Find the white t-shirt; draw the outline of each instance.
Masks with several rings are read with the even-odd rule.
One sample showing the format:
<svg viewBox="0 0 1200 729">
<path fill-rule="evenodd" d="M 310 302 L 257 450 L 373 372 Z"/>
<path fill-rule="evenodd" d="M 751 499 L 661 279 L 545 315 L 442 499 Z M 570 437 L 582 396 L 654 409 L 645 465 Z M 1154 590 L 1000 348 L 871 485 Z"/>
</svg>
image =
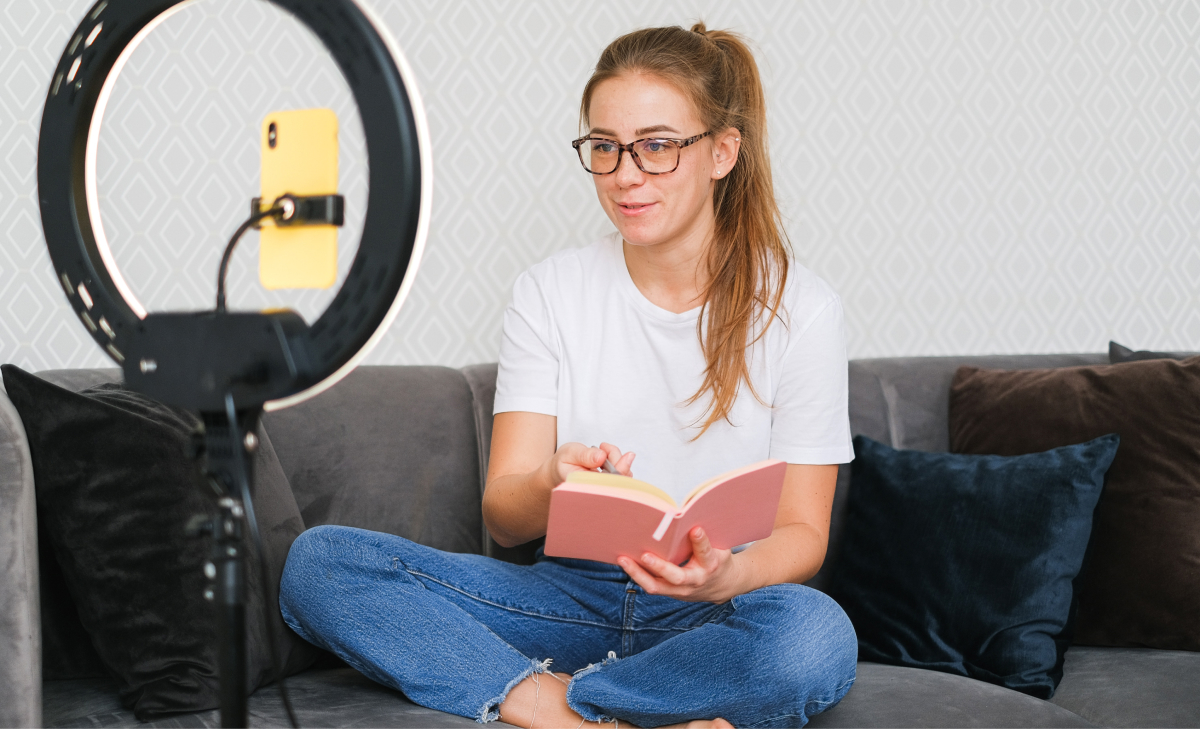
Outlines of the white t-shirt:
<svg viewBox="0 0 1200 729">
<path fill-rule="evenodd" d="M 512 303 L 505 312 L 494 412 L 524 411 L 556 416 L 558 446 L 571 441 L 593 446 L 605 441 L 637 454 L 632 468 L 634 476 L 658 486 L 679 500 L 702 482 L 725 471 L 770 458 L 797 464 L 838 464 L 853 459 L 848 416 L 848 377 L 841 302 L 828 283 L 793 261 L 783 295 L 784 319 L 775 321 L 749 354 L 751 380 L 764 405 L 742 384 L 727 422 L 719 421 L 696 441 L 711 396 L 707 393 L 690 407 L 684 405 L 702 385 L 705 361 L 697 334 L 698 308 L 676 315 L 646 300 L 629 275 L 619 234 L 614 233 L 587 247 L 560 253 L 524 272 L 515 282 Z"/>
</svg>

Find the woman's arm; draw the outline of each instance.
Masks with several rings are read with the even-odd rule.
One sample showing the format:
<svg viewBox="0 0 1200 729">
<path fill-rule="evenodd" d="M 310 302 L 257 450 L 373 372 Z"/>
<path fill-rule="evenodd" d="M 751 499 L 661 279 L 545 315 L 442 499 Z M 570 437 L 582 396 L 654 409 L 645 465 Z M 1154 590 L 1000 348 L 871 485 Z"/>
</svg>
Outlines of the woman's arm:
<svg viewBox="0 0 1200 729">
<path fill-rule="evenodd" d="M 666 595 L 689 601 L 725 602 L 733 597 L 767 585 L 789 582 L 801 583 L 814 576 L 825 559 L 831 511 L 837 476 L 837 465 L 788 465 L 774 529 L 770 536 L 753 544 L 736 556 L 729 550 L 714 550 L 700 528 L 692 529 L 693 557 L 681 567 L 649 554 L 640 556 L 638 560 L 623 558 L 620 565 L 647 593 Z"/>
<path fill-rule="evenodd" d="M 787 582 L 802 583 L 812 578 L 823 564 L 827 549 L 829 528 L 838 470 L 838 465 L 808 465 L 788 464 L 774 530 L 770 537 L 754 543 L 738 555 L 744 582 L 739 594 L 767 585 Z"/>
<path fill-rule="evenodd" d="M 526 412 L 504 412 L 494 416 L 488 474 L 483 499 L 483 517 L 485 525 L 496 542 L 509 548 L 545 535 L 547 528 L 550 494 L 572 471 L 599 468 L 609 457 L 620 472 L 629 475 L 634 453 L 623 454 L 616 447 L 606 443 L 597 448 L 569 442 L 556 450 L 557 420 L 555 416 Z"/>
</svg>

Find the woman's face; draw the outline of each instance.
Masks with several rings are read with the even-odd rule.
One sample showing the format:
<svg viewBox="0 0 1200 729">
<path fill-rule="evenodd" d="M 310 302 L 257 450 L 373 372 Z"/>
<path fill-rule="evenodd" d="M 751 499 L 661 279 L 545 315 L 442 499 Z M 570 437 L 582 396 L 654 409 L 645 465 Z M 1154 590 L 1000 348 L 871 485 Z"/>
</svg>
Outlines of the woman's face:
<svg viewBox="0 0 1200 729">
<path fill-rule="evenodd" d="M 713 181 L 721 174 L 727 174 L 732 162 L 727 153 L 723 167 L 716 157 L 720 143 L 714 144 L 714 137 L 707 137 L 680 150 L 679 168 L 668 174 L 652 175 L 642 172 L 627 153 L 622 154 L 620 165 L 612 174 L 593 176 L 600 204 L 628 244 L 639 246 L 652 246 L 694 241 L 703 245 L 713 230 Z M 589 108 L 590 136 L 608 138 L 623 144 L 649 137 L 684 139 L 709 131 L 701 122 L 692 103 L 672 85 L 651 74 L 635 73 L 615 77 L 596 86 Z"/>
</svg>

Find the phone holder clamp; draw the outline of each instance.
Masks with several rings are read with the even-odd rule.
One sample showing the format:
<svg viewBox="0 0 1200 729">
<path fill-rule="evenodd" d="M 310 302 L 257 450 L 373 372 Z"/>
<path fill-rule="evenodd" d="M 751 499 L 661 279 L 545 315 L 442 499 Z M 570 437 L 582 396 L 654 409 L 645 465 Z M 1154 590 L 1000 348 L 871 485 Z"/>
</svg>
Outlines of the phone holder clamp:
<svg viewBox="0 0 1200 729">
<path fill-rule="evenodd" d="M 302 196 L 285 193 L 274 201 L 273 206 L 282 207 L 283 214 L 273 219 L 277 227 L 293 227 L 319 225 L 330 225 L 340 227 L 344 225 L 344 197 L 339 194 L 308 196 Z M 257 215 L 264 211 L 261 197 L 253 197 L 251 201 L 251 215 Z M 260 228 L 262 224 L 255 224 L 254 229 Z"/>
</svg>

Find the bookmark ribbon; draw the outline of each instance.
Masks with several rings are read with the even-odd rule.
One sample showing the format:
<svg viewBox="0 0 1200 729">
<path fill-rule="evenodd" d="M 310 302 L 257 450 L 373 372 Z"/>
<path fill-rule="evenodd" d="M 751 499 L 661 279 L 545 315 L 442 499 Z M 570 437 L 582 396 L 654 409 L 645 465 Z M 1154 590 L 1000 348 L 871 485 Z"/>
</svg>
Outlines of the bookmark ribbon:
<svg viewBox="0 0 1200 729">
<path fill-rule="evenodd" d="M 672 521 L 677 515 L 676 513 L 668 512 L 664 514 L 664 516 L 652 536 L 653 541 L 661 541 Z"/>
</svg>

